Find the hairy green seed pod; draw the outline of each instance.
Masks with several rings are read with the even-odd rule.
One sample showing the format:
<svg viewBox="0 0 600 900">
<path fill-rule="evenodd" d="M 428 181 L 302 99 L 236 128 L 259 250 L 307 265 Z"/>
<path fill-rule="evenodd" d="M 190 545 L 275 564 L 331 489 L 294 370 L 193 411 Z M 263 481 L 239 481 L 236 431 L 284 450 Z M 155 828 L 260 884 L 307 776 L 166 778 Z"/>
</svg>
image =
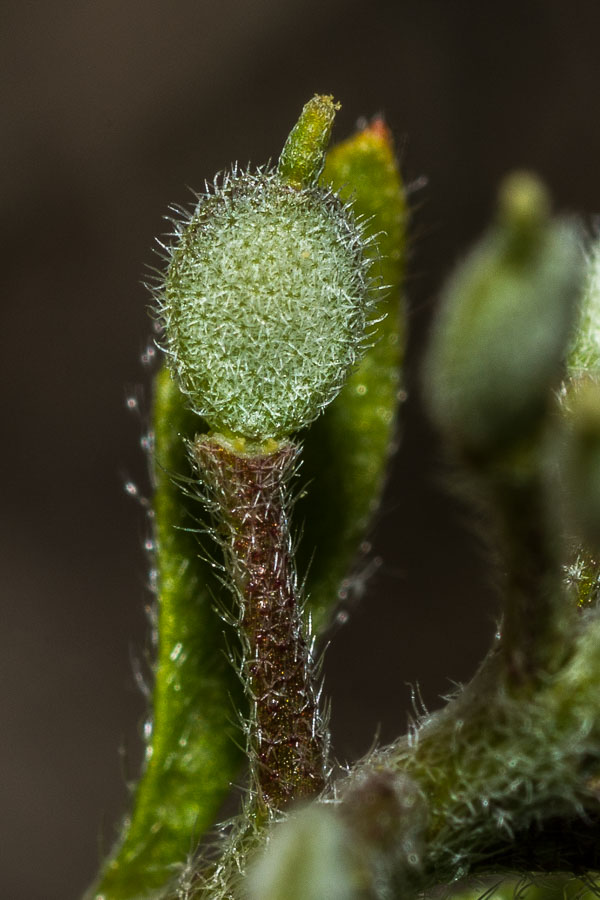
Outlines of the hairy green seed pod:
<svg viewBox="0 0 600 900">
<path fill-rule="evenodd" d="M 201 197 L 189 220 L 177 226 L 177 242 L 173 248 L 159 302 L 170 366 L 194 411 L 206 420 L 211 430 L 259 441 L 286 436 L 312 421 L 337 394 L 364 347 L 369 308 L 369 279 L 363 231 L 348 207 L 330 191 L 315 186 L 307 172 L 322 165 L 323 147 L 307 165 L 304 153 L 298 177 L 292 179 L 290 143 L 306 138 L 303 121 L 313 129 L 316 99 L 327 113 L 333 109 L 331 98 L 315 98 L 306 108 L 286 147 L 286 164 L 280 170 L 232 171 Z M 332 119 L 322 116 L 322 129 L 329 135 Z"/>
<path fill-rule="evenodd" d="M 548 215 L 549 202 L 544 187 L 531 174 L 519 173 L 508 178 L 500 190 L 497 223 L 462 264 L 447 284 L 430 344 L 425 370 L 428 400 L 435 421 L 461 453 L 473 458 L 486 457 L 533 431 L 547 407 L 553 385 L 560 376 L 580 288 L 581 262 L 578 231 L 569 221 L 552 221 Z"/>
</svg>

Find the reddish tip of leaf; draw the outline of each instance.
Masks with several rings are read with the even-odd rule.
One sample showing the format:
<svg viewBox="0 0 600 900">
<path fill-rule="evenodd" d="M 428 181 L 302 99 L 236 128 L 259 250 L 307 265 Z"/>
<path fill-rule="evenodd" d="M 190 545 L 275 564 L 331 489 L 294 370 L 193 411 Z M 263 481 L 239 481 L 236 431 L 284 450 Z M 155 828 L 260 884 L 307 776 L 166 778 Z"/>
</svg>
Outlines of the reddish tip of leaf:
<svg viewBox="0 0 600 900">
<path fill-rule="evenodd" d="M 380 114 L 373 118 L 364 130 L 365 135 L 369 134 L 382 141 L 391 144 L 392 138 L 391 132 L 386 123 L 384 117 Z"/>
<path fill-rule="evenodd" d="M 354 151 L 372 153 L 391 162 L 395 155 L 393 136 L 385 121 L 383 115 L 379 114 L 354 135 L 338 147 L 353 147 Z"/>
</svg>

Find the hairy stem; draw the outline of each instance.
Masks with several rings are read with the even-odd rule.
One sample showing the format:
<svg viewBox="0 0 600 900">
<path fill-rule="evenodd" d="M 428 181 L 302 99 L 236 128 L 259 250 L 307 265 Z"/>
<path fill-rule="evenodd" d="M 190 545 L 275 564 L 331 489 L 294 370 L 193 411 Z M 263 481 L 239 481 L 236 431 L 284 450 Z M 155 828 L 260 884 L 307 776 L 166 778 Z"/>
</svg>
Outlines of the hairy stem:
<svg viewBox="0 0 600 900">
<path fill-rule="evenodd" d="M 548 526 L 548 514 L 545 488 L 539 473 L 535 472 L 523 478 L 501 479 L 493 485 L 495 506 L 499 514 L 499 537 L 506 573 L 502 630 L 502 647 L 508 670 L 514 683 L 528 683 L 547 673 L 556 671 L 562 664 L 571 649 L 575 620 L 574 611 L 565 594 L 561 555 L 553 529 Z"/>
<path fill-rule="evenodd" d="M 322 720 L 319 715 L 313 663 L 301 619 L 296 575 L 292 555 L 289 516 L 290 499 L 288 487 L 300 450 L 293 443 L 282 443 L 273 451 L 239 454 L 230 443 L 203 436 L 197 438 L 193 449 L 195 461 L 208 494 L 207 499 L 225 555 L 225 566 L 238 602 L 238 621 L 243 647 L 241 674 L 251 704 L 248 738 L 252 780 L 259 814 L 283 809 L 290 800 L 319 793 L 325 784 L 325 752 Z"/>
</svg>

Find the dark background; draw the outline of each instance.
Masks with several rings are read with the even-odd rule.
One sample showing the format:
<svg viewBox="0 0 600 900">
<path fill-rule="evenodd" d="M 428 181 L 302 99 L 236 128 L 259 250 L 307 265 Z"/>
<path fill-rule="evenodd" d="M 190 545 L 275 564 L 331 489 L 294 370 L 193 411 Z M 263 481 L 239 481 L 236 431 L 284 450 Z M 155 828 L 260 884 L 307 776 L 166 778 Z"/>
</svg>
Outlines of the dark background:
<svg viewBox="0 0 600 900">
<path fill-rule="evenodd" d="M 150 334 L 143 278 L 168 202 L 189 200 L 186 184 L 195 187 L 234 160 L 260 162 L 276 156 L 302 105 L 315 91 L 333 93 L 343 104 L 334 136 L 345 137 L 359 117 L 383 111 L 398 141 L 408 184 L 426 175 L 428 186 L 413 193 L 414 225 L 409 281 L 413 336 L 422 334 L 440 283 L 490 214 L 496 185 L 505 171 L 517 166 L 532 167 L 548 181 L 560 210 L 600 211 L 600 4 L 558 0 L 355 2 L 351 0 L 120 0 L 20 2 L 2 4 L 0 91 L 5 121 L 0 149 L 2 280 L 1 606 L 0 655 L 1 896 L 11 900 L 75 900 L 95 873 L 101 836 L 109 843 L 126 798 L 125 782 L 138 768 L 144 702 L 133 679 L 131 659 L 141 655 L 146 641 L 146 526 L 141 509 L 122 490 L 128 476 L 144 486 L 145 470 L 139 443 L 145 419 L 127 412 L 125 398 L 140 384 L 148 397 L 148 376 L 139 361 Z M 366 751 L 378 726 L 385 741 L 405 729 L 411 682 L 419 681 L 427 704 L 472 673 L 493 633 L 497 606 L 476 543 L 457 504 L 446 500 L 439 483 L 435 440 L 422 421 L 414 388 L 420 342 L 412 337 L 408 378 L 414 394 L 403 414 L 404 439 L 373 538 L 373 553 L 384 561 L 326 655 L 327 689 L 332 696 L 335 750 L 343 761 Z"/>
</svg>

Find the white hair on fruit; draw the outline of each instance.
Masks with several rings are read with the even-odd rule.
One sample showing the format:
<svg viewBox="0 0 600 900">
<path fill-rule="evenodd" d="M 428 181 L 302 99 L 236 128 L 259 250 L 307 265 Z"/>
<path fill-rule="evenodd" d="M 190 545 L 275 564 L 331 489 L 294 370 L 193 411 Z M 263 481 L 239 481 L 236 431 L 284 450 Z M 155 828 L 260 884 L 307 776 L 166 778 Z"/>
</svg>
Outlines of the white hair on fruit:
<svg viewBox="0 0 600 900">
<path fill-rule="evenodd" d="M 371 307 L 369 265 L 364 249 L 368 242 L 350 207 L 329 190 L 313 187 L 297 189 L 290 186 L 274 171 L 239 172 L 234 169 L 201 198 L 188 220 L 176 223 L 176 242 L 169 252 L 169 265 L 157 297 L 170 367 L 195 412 L 206 419 L 211 429 L 255 440 L 282 437 L 308 424 L 335 397 L 365 347 Z"/>
</svg>

